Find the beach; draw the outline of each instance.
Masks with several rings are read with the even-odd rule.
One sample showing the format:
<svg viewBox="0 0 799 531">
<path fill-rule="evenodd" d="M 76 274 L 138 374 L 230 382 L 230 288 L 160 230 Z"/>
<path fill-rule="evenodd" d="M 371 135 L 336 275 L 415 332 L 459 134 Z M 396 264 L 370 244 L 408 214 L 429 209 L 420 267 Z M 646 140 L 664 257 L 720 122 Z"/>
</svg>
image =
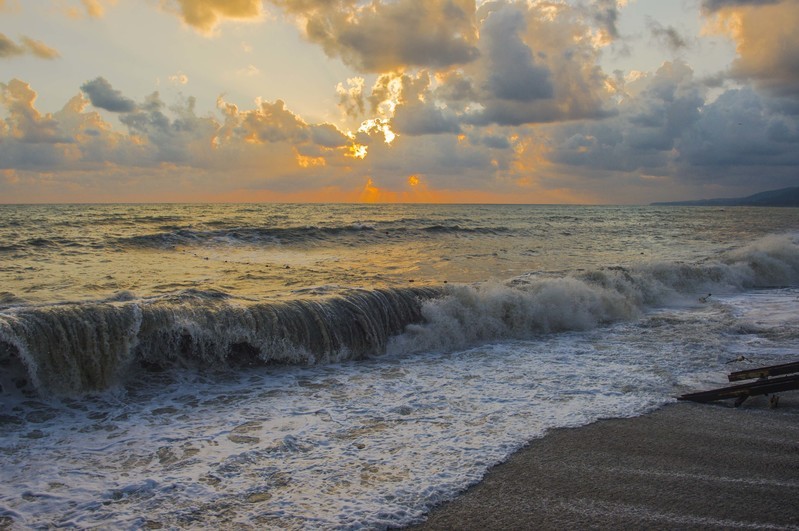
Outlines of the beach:
<svg viewBox="0 0 799 531">
<path fill-rule="evenodd" d="M 769 409 L 766 397 L 751 398 L 739 408 L 732 407 L 732 401 L 709 404 L 680 403 L 668 405 L 648 415 L 633 418 L 601 420 L 585 427 L 556 429 L 535 440 L 501 464 L 489 470 L 485 478 L 452 501 L 434 508 L 423 523 L 412 530 L 458 529 L 799 529 L 799 397 L 795 391 L 782 394 L 778 409 Z"/>
</svg>

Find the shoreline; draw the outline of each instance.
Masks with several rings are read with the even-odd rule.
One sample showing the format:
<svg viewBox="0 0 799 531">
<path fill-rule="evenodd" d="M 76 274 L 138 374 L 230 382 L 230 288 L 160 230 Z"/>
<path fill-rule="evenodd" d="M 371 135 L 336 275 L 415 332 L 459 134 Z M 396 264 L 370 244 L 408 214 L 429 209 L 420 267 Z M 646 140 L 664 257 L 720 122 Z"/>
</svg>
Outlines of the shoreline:
<svg viewBox="0 0 799 531">
<path fill-rule="evenodd" d="M 504 462 L 490 469 L 481 481 L 459 494 L 455 499 L 432 508 L 424 522 L 407 528 L 412 530 L 527 529 L 798 529 L 799 521 L 799 393 L 788 392 L 780 396 L 780 408 L 769 410 L 767 397 L 753 397 L 736 409 L 730 401 L 711 404 L 673 403 L 640 417 L 601 420 L 581 428 L 558 428 L 529 443 Z"/>
</svg>

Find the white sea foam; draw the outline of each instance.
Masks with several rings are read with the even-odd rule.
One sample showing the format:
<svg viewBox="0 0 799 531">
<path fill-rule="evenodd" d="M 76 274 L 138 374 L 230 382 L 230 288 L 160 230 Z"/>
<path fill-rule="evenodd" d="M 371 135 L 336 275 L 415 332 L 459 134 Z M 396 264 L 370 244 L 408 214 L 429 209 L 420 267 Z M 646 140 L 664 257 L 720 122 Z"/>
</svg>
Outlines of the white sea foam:
<svg viewBox="0 0 799 531">
<path fill-rule="evenodd" d="M 502 339 L 524 339 L 554 332 L 592 329 L 603 324 L 633 319 L 647 309 L 670 305 L 694 305 L 710 293 L 734 293 L 757 287 L 799 285 L 799 246 L 791 235 L 769 236 L 737 250 L 722 255 L 719 260 L 697 264 L 665 263 L 644 264 L 628 268 L 613 267 L 561 277 L 525 275 L 510 283 L 490 282 L 472 285 L 448 286 L 442 296 L 425 302 L 422 307 L 423 323 L 409 325 L 405 333 L 392 339 L 389 350 L 393 352 L 421 351 L 462 348 L 481 342 Z"/>
<path fill-rule="evenodd" d="M 790 352 L 752 348 L 752 333 L 740 333 L 741 324 L 758 322 L 761 335 L 784 326 L 799 293 L 793 288 L 713 298 L 706 304 L 644 312 L 636 319 L 590 330 L 545 335 L 532 339 L 491 342 L 464 350 L 389 355 L 376 359 L 308 367 L 259 368 L 224 374 L 188 372 L 153 375 L 154 380 L 78 401 L 48 402 L 21 400 L 10 404 L 2 440 L 4 480 L 0 487 L 0 513 L 23 527 L 55 526 L 137 528 L 156 523 L 169 527 L 349 528 L 405 525 L 418 519 L 426 509 L 480 479 L 487 468 L 552 427 L 581 425 L 599 418 L 638 415 L 669 401 L 684 390 L 720 383 L 740 342 L 749 343 L 749 356 L 761 362 L 777 362 Z"/>
</svg>

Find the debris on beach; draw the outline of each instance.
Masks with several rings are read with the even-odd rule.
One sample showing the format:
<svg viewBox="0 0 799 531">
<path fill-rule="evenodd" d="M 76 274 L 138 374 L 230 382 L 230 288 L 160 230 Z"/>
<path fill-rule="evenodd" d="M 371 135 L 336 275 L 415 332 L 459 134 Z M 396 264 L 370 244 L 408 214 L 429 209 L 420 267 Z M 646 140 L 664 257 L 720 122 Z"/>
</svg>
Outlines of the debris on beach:
<svg viewBox="0 0 799 531">
<path fill-rule="evenodd" d="M 729 382 L 748 380 L 754 380 L 753 382 L 682 395 L 678 399 L 703 403 L 732 398 L 736 398 L 735 407 L 739 406 L 751 396 L 766 395 L 772 394 L 769 401 L 770 408 L 778 407 L 779 397 L 773 393 L 799 389 L 799 361 L 790 363 L 744 370 L 733 372 L 728 375 Z"/>
</svg>

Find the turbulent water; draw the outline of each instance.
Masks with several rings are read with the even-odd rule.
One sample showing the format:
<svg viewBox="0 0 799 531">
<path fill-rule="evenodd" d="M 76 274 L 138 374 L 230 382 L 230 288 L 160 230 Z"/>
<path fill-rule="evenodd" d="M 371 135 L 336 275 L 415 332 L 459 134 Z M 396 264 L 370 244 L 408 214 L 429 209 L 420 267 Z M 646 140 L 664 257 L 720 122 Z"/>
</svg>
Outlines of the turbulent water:
<svg viewBox="0 0 799 531">
<path fill-rule="evenodd" d="M 430 507 L 478 480 L 487 468 L 552 427 L 581 425 L 603 417 L 636 416 L 668 402 L 679 393 L 721 383 L 730 369 L 793 361 L 799 356 L 799 209 L 517 206 L 231 205 L 83 205 L 75 206 L 0 206 L 0 527 L 225 528 L 383 528 L 417 522 Z"/>
</svg>

